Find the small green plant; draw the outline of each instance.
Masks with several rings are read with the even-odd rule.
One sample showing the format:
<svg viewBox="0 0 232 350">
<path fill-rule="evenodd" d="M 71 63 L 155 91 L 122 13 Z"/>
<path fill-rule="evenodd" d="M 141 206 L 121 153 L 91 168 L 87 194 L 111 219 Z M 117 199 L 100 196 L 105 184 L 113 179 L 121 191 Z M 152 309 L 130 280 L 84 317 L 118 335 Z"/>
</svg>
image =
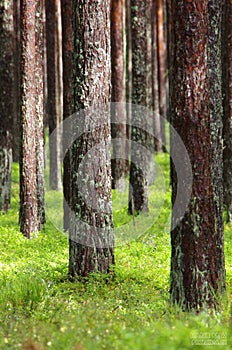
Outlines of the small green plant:
<svg viewBox="0 0 232 350">
<path fill-rule="evenodd" d="M 207 312 L 197 315 L 193 313 L 184 313 L 177 307 L 170 306 L 169 300 L 170 246 L 169 224 L 171 191 L 169 187 L 168 166 L 168 155 L 160 154 L 156 159 L 165 175 L 166 187 L 163 205 L 158 217 L 143 234 L 115 249 L 116 264 L 109 275 L 93 274 L 88 278 L 70 282 L 68 278 L 68 237 L 55 228 L 51 222 L 47 222 L 44 230 L 40 232 L 37 239 L 26 240 L 18 229 L 18 166 L 14 163 L 13 176 L 13 194 L 12 209 L 6 214 L 1 214 L 0 239 L 1 248 L 0 268 L 0 350 L 18 350 L 30 340 L 44 349 L 61 350 L 101 350 L 105 349 L 122 350 L 156 350 L 215 349 L 231 349 L 232 343 L 231 311 L 232 283 L 232 225 L 225 225 L 225 249 L 227 280 L 227 292 L 222 301 L 222 311 L 218 313 Z M 127 194 L 124 194 L 125 198 L 116 198 L 117 193 L 113 194 L 115 227 L 119 227 L 131 221 L 124 205 Z M 50 192 L 47 197 L 50 201 L 60 195 Z M 151 196 L 156 196 L 155 191 L 151 192 Z"/>
</svg>

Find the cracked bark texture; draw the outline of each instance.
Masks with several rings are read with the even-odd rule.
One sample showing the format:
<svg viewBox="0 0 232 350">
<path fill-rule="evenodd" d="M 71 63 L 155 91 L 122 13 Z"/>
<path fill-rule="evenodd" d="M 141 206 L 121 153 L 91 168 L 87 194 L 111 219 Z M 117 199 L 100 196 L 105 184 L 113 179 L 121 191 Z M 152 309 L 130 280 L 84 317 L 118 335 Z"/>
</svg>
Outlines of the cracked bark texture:
<svg viewBox="0 0 232 350">
<path fill-rule="evenodd" d="M 0 211 L 6 211 L 10 208 L 11 192 L 11 181 L 12 159 L 12 127 L 14 108 L 13 101 L 14 71 L 13 50 L 14 46 L 13 35 L 13 3 L 2 0 L 0 2 L 0 92 L 1 90 L 0 97 Z"/>
<path fill-rule="evenodd" d="M 49 128 L 49 135 L 53 132 L 62 121 L 63 109 L 63 99 L 62 94 L 63 90 L 62 81 L 62 63 L 61 59 L 62 55 L 61 38 L 60 4 L 60 0 L 50 0 L 46 2 L 46 42 L 47 64 L 47 112 Z M 61 133 L 56 132 L 56 139 L 54 143 L 49 145 L 50 163 L 50 178 L 49 180 L 51 189 L 61 191 L 62 189 L 62 175 L 61 168 L 62 162 L 61 157 L 62 137 Z"/>
<path fill-rule="evenodd" d="M 35 133 L 36 141 L 36 168 L 37 190 L 37 207 L 38 219 L 39 231 L 44 223 L 45 225 L 45 212 L 44 183 L 44 157 L 45 159 L 44 148 L 45 145 L 44 138 L 44 80 L 43 76 L 44 70 L 44 17 L 45 13 L 44 0 L 36 0 L 35 35 L 36 49 L 35 53 L 36 57 L 35 62 L 35 72 L 36 106 Z"/>
<path fill-rule="evenodd" d="M 171 77 L 171 122 L 183 140 L 191 160 L 193 175 L 192 193 L 189 206 L 184 216 L 171 233 L 172 254 L 171 259 L 171 302 L 179 305 L 185 310 L 194 309 L 198 311 L 205 308 L 218 308 L 219 297 L 225 288 L 225 275 L 223 229 L 222 212 L 221 204 L 222 200 L 221 166 L 222 160 L 221 135 L 221 75 L 220 46 L 222 1 L 215 0 L 202 2 L 197 0 L 191 1 L 176 1 L 172 3 L 171 13 L 172 23 L 172 57 L 173 67 Z M 172 163 L 172 200 L 174 204 L 177 188 L 177 182 L 175 170 Z M 171 133 L 171 147 L 174 152 L 178 152 L 174 138 Z M 172 213 L 172 224 L 175 225 L 179 213 Z"/>
<path fill-rule="evenodd" d="M 121 102 L 121 104 L 113 105 L 112 112 L 111 136 L 115 140 L 113 144 L 113 153 L 111 162 L 112 174 L 112 188 L 115 189 L 126 190 L 126 177 L 128 170 L 127 150 L 126 146 L 127 132 L 127 124 L 125 102 L 125 44 L 125 0 L 112 0 L 111 3 L 111 65 L 112 69 L 111 78 L 112 85 L 111 102 Z"/>
<path fill-rule="evenodd" d="M 36 155 L 36 124 L 35 120 L 36 112 L 36 100 L 35 77 L 35 22 L 36 6 L 34 0 L 21 0 L 21 85 L 21 116 L 20 124 L 21 132 L 20 177 L 20 211 L 19 220 L 21 232 L 29 239 L 31 232 L 38 232 L 37 190 L 36 168 L 37 166 Z"/>
<path fill-rule="evenodd" d="M 139 0 L 131 0 L 131 22 L 132 44 L 132 103 L 138 105 L 146 107 L 151 110 L 153 106 L 152 95 L 152 23 L 151 19 L 152 7 L 152 0 L 143 1 Z M 131 152 L 130 177 L 129 204 L 128 212 L 131 214 L 148 211 L 148 185 L 154 181 L 154 159 L 140 154 L 137 144 L 145 146 L 149 145 L 153 143 L 153 137 L 143 130 L 135 126 L 136 124 L 143 125 L 147 125 L 147 130 L 153 130 L 153 119 L 149 118 L 151 114 L 146 115 L 142 115 L 134 109 L 131 118 L 132 125 L 131 128 Z"/>
<path fill-rule="evenodd" d="M 74 142 L 72 149 L 71 179 L 72 193 L 72 214 L 69 232 L 69 275 L 87 276 L 89 273 L 98 271 L 105 273 L 109 272 L 110 265 L 114 263 L 113 232 L 111 189 L 110 134 L 110 111 L 108 105 L 105 105 L 105 109 L 98 112 L 97 108 L 110 102 L 111 63 L 110 58 L 110 0 L 74 0 L 72 14 L 73 36 L 73 113 L 84 108 L 85 126 L 90 130 L 94 123 L 100 124 L 97 129 L 84 134 Z M 78 186 L 77 176 L 79 176 L 84 188 L 84 194 Z M 94 121 L 89 111 L 88 107 L 94 107 Z M 89 154 L 94 150 L 94 160 L 88 160 Z M 88 159 L 82 169 L 80 166 L 83 158 Z M 93 203 L 87 203 L 89 197 L 93 198 Z M 92 197 L 92 191 L 97 195 Z"/>
<path fill-rule="evenodd" d="M 63 118 L 64 120 L 69 117 L 72 113 L 72 21 L 70 20 L 72 17 L 72 1 L 68 0 L 61 0 L 62 29 L 62 47 L 63 69 Z M 70 148 L 66 153 L 64 158 L 63 165 L 64 166 L 63 179 L 64 203 L 63 202 L 64 213 L 63 224 L 65 232 L 69 229 L 70 213 L 69 214 L 70 208 L 70 198 L 71 194 L 70 181 L 71 153 Z M 69 134 L 70 130 L 65 130 L 63 136 L 63 146 L 65 150 L 66 143 L 69 139 Z"/>
<path fill-rule="evenodd" d="M 223 35 L 222 40 L 223 48 L 223 57 L 222 55 L 223 63 L 223 126 L 223 132 L 224 150 L 223 159 L 224 171 L 223 175 L 224 185 L 224 203 L 227 214 L 227 222 L 232 222 L 232 0 L 226 0 L 224 5 L 223 14 Z"/>
</svg>

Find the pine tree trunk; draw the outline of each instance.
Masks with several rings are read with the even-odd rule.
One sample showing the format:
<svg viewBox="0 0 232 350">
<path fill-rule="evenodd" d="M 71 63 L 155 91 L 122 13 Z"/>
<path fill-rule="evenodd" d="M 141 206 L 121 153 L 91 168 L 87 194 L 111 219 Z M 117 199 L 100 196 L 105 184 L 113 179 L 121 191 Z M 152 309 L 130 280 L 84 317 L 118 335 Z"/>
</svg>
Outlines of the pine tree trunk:
<svg viewBox="0 0 232 350">
<path fill-rule="evenodd" d="M 221 124 L 220 87 L 218 79 L 214 80 L 214 74 L 220 73 L 220 25 L 221 1 L 214 1 L 199 3 L 194 7 L 195 1 L 179 1 L 172 4 L 172 10 L 171 17 L 173 22 L 172 37 L 173 70 L 171 84 L 171 103 L 172 109 L 171 122 L 182 139 L 188 152 L 192 165 L 193 176 L 192 193 L 189 206 L 183 218 L 176 224 L 178 217 L 178 212 L 172 212 L 172 224 L 171 241 L 172 247 L 171 270 L 171 302 L 176 303 L 186 310 L 191 309 L 199 310 L 204 308 L 217 307 L 217 298 L 225 288 L 225 273 L 223 239 L 223 231 L 221 207 L 221 179 L 216 177 L 221 170 L 215 170 L 215 162 L 214 157 L 217 152 L 217 160 L 221 165 L 221 149 L 220 142 Z M 174 205 L 177 191 L 177 182 L 175 170 L 172 165 L 172 200 Z M 171 147 L 173 153 L 178 152 L 174 138 L 171 133 Z M 213 92 L 217 87 L 219 94 L 215 99 L 216 107 L 212 108 Z M 217 137 L 213 135 L 213 122 L 219 127 Z M 216 59 L 215 71 L 212 71 L 212 61 Z"/>
<path fill-rule="evenodd" d="M 0 165 L 0 211 L 6 211 L 10 208 L 11 190 L 11 180 L 12 158 L 12 127 L 14 108 L 13 101 L 14 71 L 13 52 L 14 45 L 13 38 L 13 5 L 11 2 L 2 0 L 0 3 L 1 4 L 0 19 L 0 92 Z"/>
<path fill-rule="evenodd" d="M 146 107 L 151 110 L 153 106 L 152 97 L 152 67 L 151 46 L 152 42 L 151 27 L 152 0 L 143 1 L 137 0 L 131 0 L 132 41 L 132 103 L 137 105 Z M 151 165 L 155 163 L 148 155 L 144 156 L 138 149 L 138 144 L 142 144 L 145 146 L 153 141 L 153 137 L 145 131 L 149 129 L 148 124 L 153 131 L 153 120 L 147 120 L 150 118 L 134 110 L 132 114 L 131 141 L 132 141 L 131 148 L 130 183 L 129 200 L 129 213 L 132 214 L 139 212 L 148 212 L 148 183 L 152 183 L 154 179 L 154 167 L 152 170 Z M 134 125 L 146 125 L 144 131 Z"/>
<path fill-rule="evenodd" d="M 35 24 L 36 36 L 35 43 L 36 41 L 36 49 L 35 56 L 36 54 L 35 65 L 35 74 L 36 96 L 36 115 L 35 126 L 36 148 L 36 158 L 37 162 L 36 166 L 37 188 L 37 198 L 38 214 L 38 218 L 39 230 L 45 222 L 45 209 L 44 186 L 44 157 L 45 159 L 44 150 L 44 85 L 44 80 L 43 76 L 44 72 L 44 11 L 45 9 L 44 4 L 44 0 L 36 0 L 36 20 Z"/>
<path fill-rule="evenodd" d="M 163 119 L 167 117 L 167 113 L 166 78 L 166 43 L 165 39 L 164 18 L 164 0 L 156 0 L 156 9 L 157 31 L 157 43 L 158 65 L 158 76 L 159 84 L 158 82 L 159 92 L 159 113 L 162 118 L 160 120 L 161 131 L 162 143 L 162 148 L 165 153 L 166 151 L 166 143 L 165 124 Z"/>
<path fill-rule="evenodd" d="M 152 93 L 153 99 L 154 121 L 154 135 L 155 133 L 154 147 L 155 151 L 159 153 L 160 152 L 162 151 L 162 146 L 161 127 L 161 123 L 159 107 L 160 106 L 159 101 L 159 88 L 158 65 L 158 61 L 157 38 L 157 30 L 156 1 L 153 1 L 152 16 Z"/>
<path fill-rule="evenodd" d="M 51 0 L 46 2 L 46 41 L 47 63 L 47 109 L 49 128 L 49 136 L 55 130 L 62 121 L 63 109 L 62 102 L 62 67 L 61 58 L 62 56 L 61 39 L 60 4 L 60 0 Z M 62 162 L 61 157 L 62 135 L 57 132 L 56 135 L 57 137 L 54 143 L 49 145 L 50 159 L 50 185 L 51 189 L 61 191 L 62 189 L 62 183 L 61 168 Z"/>
<path fill-rule="evenodd" d="M 224 168 L 223 178 L 224 182 L 224 201 L 225 207 L 227 214 L 227 222 L 232 222 L 232 5 L 231 1 L 225 1 L 223 13 L 223 69 L 223 79 L 222 77 L 223 85 L 223 126 L 224 152 L 223 156 Z"/>
<path fill-rule="evenodd" d="M 71 24 L 72 11 L 71 0 L 61 0 L 62 26 L 62 47 L 63 69 L 63 119 L 68 118 L 72 113 L 72 105 L 71 107 L 72 99 L 72 22 Z M 71 154 L 71 150 L 67 150 L 64 160 L 63 186 L 64 196 L 64 202 L 63 206 L 64 210 L 64 223 L 63 223 L 65 231 L 69 229 L 70 207 L 70 202 L 71 190 L 70 185 L 71 177 L 70 179 Z M 69 139 L 69 130 L 65 130 L 63 136 L 63 143 L 64 151 L 66 148 L 66 143 Z"/>
<path fill-rule="evenodd" d="M 19 219 L 21 233 L 22 231 L 27 238 L 30 238 L 30 232 L 38 232 L 37 199 L 36 160 L 36 136 L 35 127 L 36 105 L 35 74 L 35 12 L 36 14 L 35 2 L 31 0 L 21 0 L 21 119 L 20 123 L 21 131 L 21 147 L 20 170 L 20 215 Z"/>
<path fill-rule="evenodd" d="M 20 119 L 19 121 L 20 109 L 20 102 L 21 104 L 20 97 L 20 0 L 14 0 L 13 3 L 13 11 L 14 33 L 14 50 L 13 48 L 14 54 L 14 84 L 13 89 L 14 89 L 13 93 L 14 97 L 13 99 L 14 109 L 12 124 L 13 144 L 12 143 L 13 159 L 14 162 L 19 162 L 19 143 L 20 139 L 19 134 L 19 127 Z"/>
<path fill-rule="evenodd" d="M 125 191 L 126 187 L 126 176 L 128 167 L 126 143 L 127 134 L 126 127 L 127 122 L 126 120 L 125 97 L 125 65 L 124 60 L 125 56 L 124 47 L 125 25 L 125 4 L 124 0 L 111 0 L 111 58 L 112 74 L 111 78 L 112 86 L 111 102 L 120 102 L 120 104 L 113 105 L 112 112 L 111 134 L 114 141 L 113 144 L 113 156 L 111 161 L 112 173 L 112 188 Z"/>
<path fill-rule="evenodd" d="M 85 108 L 85 127 L 91 131 L 93 121 L 87 107 L 94 106 L 94 120 L 99 126 L 96 130 L 84 133 L 80 139 L 75 141 L 72 150 L 71 180 L 72 188 L 72 216 L 70 224 L 69 237 L 70 250 L 69 271 L 70 276 L 80 275 L 86 277 L 89 273 L 99 271 L 105 273 L 109 271 L 110 265 L 114 263 L 113 242 L 113 230 L 111 194 L 110 137 L 110 113 L 108 105 L 110 101 L 110 70 L 111 66 L 110 57 L 110 0 L 99 1 L 95 0 L 74 0 L 73 5 L 73 106 L 75 112 Z M 97 189 L 99 197 L 95 199 L 99 207 L 95 211 L 82 197 L 77 182 L 79 167 L 82 160 L 94 147 L 95 151 L 93 159 L 85 164 L 86 175 L 79 173 L 85 186 L 85 198 L 91 198 L 93 188 Z M 105 103 L 105 113 L 97 108 Z"/>
</svg>

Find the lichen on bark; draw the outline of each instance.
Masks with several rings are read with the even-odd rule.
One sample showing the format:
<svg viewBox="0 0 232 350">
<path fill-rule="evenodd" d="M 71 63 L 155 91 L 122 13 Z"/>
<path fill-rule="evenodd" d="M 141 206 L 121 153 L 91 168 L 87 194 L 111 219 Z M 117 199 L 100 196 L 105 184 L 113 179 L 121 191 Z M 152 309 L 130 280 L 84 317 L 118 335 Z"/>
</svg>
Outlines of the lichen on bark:
<svg viewBox="0 0 232 350">
<path fill-rule="evenodd" d="M 223 170 L 216 168 L 222 164 L 221 132 L 221 125 L 220 72 L 221 68 L 220 53 L 220 25 L 221 1 L 198 2 L 200 1 L 180 1 L 173 3 L 171 15 L 173 23 L 172 48 L 172 56 L 173 68 L 171 84 L 171 122 L 184 142 L 191 161 L 193 174 L 192 194 L 189 206 L 183 218 L 176 224 L 178 218 L 173 212 L 172 219 L 174 228 L 171 233 L 172 254 L 171 261 L 171 302 L 179 305 L 185 310 L 193 309 L 198 310 L 206 308 L 217 308 L 220 296 L 225 289 L 225 275 L 222 212 L 221 208 L 222 198 L 222 177 L 217 177 Z M 176 195 L 177 183 L 174 165 L 172 163 L 172 200 L 174 205 Z M 171 136 L 171 144 L 172 152 L 178 151 L 172 133 Z M 213 68 L 213 59 L 216 59 L 216 64 Z M 217 134 L 214 126 L 217 125 Z M 220 76 L 215 79 L 215 74 Z M 211 105 L 215 100 L 215 106 Z"/>
<path fill-rule="evenodd" d="M 90 273 L 98 271 L 105 273 L 109 272 L 110 266 L 114 261 L 113 223 L 112 214 L 111 187 L 110 146 L 110 112 L 109 108 L 110 96 L 110 82 L 111 78 L 110 71 L 110 0 L 74 0 L 73 5 L 72 19 L 73 35 L 73 80 L 72 84 L 73 94 L 73 113 L 83 110 L 87 132 L 74 142 L 72 149 L 71 180 L 71 207 L 72 211 L 69 232 L 70 257 L 69 262 L 69 274 L 73 277 L 77 275 L 86 276 Z M 84 190 L 84 199 L 78 184 L 78 178 L 83 182 Z M 93 197 L 92 207 L 88 204 L 87 199 Z M 97 193 L 96 198 L 92 196 L 93 189 Z M 93 123 L 99 126 L 93 131 Z M 91 160 L 91 150 L 94 150 L 94 156 Z M 97 209 L 93 209 L 94 204 Z"/>
</svg>

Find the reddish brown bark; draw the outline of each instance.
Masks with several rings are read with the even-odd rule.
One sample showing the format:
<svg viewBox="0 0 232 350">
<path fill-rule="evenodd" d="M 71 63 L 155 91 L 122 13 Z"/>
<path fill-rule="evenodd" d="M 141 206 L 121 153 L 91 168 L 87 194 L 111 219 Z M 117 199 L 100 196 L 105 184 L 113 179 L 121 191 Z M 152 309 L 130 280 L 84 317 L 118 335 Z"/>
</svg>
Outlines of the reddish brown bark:
<svg viewBox="0 0 232 350">
<path fill-rule="evenodd" d="M 20 170 L 20 214 L 19 219 L 21 232 L 29 239 L 31 232 L 38 232 L 37 201 L 36 163 L 35 123 L 36 110 L 35 69 L 35 15 L 36 11 L 35 2 L 32 0 L 21 0 L 21 83 L 21 119 L 20 123 L 21 131 L 21 147 Z"/>
<path fill-rule="evenodd" d="M 172 109 L 171 122 L 184 142 L 192 164 L 193 177 L 192 194 L 189 206 L 184 216 L 179 223 L 175 223 L 178 218 L 178 212 L 173 212 L 172 217 L 173 229 L 171 235 L 172 252 L 171 265 L 171 301 L 178 304 L 186 310 L 191 309 L 199 310 L 203 308 L 217 307 L 218 298 L 225 287 L 225 275 L 223 241 L 223 227 L 218 227 L 222 222 L 222 215 L 220 206 L 221 198 L 217 198 L 221 193 L 215 190 L 215 185 L 221 186 L 221 179 L 216 178 L 214 155 L 217 150 L 219 153 L 218 157 L 222 157 L 219 144 L 221 137 L 213 137 L 213 123 L 217 123 L 220 129 L 220 122 L 221 114 L 214 115 L 214 109 L 212 109 L 212 97 L 213 89 L 217 87 L 220 97 L 220 88 L 210 72 L 212 62 L 215 57 L 212 52 L 216 49 L 220 52 L 219 42 L 216 33 L 220 38 L 220 27 L 221 1 L 200 2 L 196 1 L 179 1 L 172 4 L 171 16 L 173 23 L 172 31 L 173 35 L 172 39 L 173 69 L 171 83 L 171 103 Z M 176 198 L 177 182 L 174 166 L 172 167 L 172 186 L 173 192 L 172 196 L 173 204 Z M 175 139 L 171 133 L 171 144 L 172 152 L 177 152 Z M 215 104 L 220 103 L 216 96 Z"/>
<path fill-rule="evenodd" d="M 151 46 L 152 42 L 151 25 L 152 1 L 150 0 L 143 1 L 137 0 L 131 0 L 132 46 L 132 103 L 137 105 L 144 106 L 152 110 L 153 103 L 152 100 L 152 63 Z M 150 120 L 150 114 L 144 115 L 135 111 L 132 114 L 131 140 L 133 141 L 131 145 L 130 185 L 131 184 L 129 196 L 129 213 L 134 215 L 134 212 L 144 212 L 148 211 L 148 183 L 152 181 L 154 169 L 150 168 L 151 160 L 147 155 L 146 157 L 138 151 L 138 144 L 143 144 L 145 147 L 153 141 L 153 139 L 145 130 L 153 130 L 153 120 Z M 144 130 L 133 125 L 147 125 Z M 151 163 L 154 165 L 153 158 Z"/>
<path fill-rule="evenodd" d="M 99 1 L 95 0 L 74 0 L 72 16 L 73 24 L 73 113 L 85 108 L 84 117 L 84 123 L 88 131 L 92 130 L 93 122 L 91 114 L 86 107 L 94 106 L 94 121 L 98 126 L 97 130 L 84 133 L 80 139 L 75 141 L 72 150 L 71 180 L 72 188 L 72 217 L 70 222 L 69 237 L 70 256 L 69 265 L 69 274 L 73 276 L 77 275 L 86 276 L 90 273 L 98 271 L 105 273 L 109 271 L 110 265 L 114 263 L 112 217 L 111 186 L 110 145 L 110 112 L 108 107 L 110 100 L 110 73 L 111 69 L 110 54 L 110 0 Z M 91 151 L 95 146 L 95 156 L 85 163 L 85 176 L 80 174 L 85 186 L 84 198 L 92 198 L 93 186 L 97 191 L 98 195 L 92 199 L 100 205 L 95 211 L 83 198 L 77 183 L 80 163 L 87 153 Z M 105 104 L 105 113 L 97 108 Z M 97 147 L 101 142 L 101 147 Z"/>
<path fill-rule="evenodd" d="M 72 48 L 72 23 L 70 19 L 72 18 L 72 2 L 69 0 L 61 0 L 62 27 L 62 47 L 63 69 L 63 119 L 68 118 L 72 113 Z M 70 150 L 67 150 L 64 160 L 63 186 L 64 196 L 64 206 L 63 204 L 64 212 L 64 230 L 69 230 L 69 222 L 70 200 L 71 191 L 70 186 L 70 168 L 71 164 L 70 155 L 71 157 Z M 65 130 L 63 136 L 63 143 L 64 151 L 66 148 L 66 142 L 69 141 L 69 134 L 70 130 Z"/>
<path fill-rule="evenodd" d="M 127 135 L 126 130 L 126 124 L 125 96 L 125 66 L 124 62 L 125 54 L 124 48 L 125 22 L 125 4 L 124 0 L 112 0 L 111 3 L 111 68 L 112 66 L 111 75 L 112 88 L 111 101 L 114 102 L 121 102 L 121 104 L 114 105 L 112 112 L 111 134 L 113 139 L 120 139 L 118 142 L 115 140 L 113 143 L 113 156 L 111 161 L 112 173 L 112 188 L 117 188 L 123 190 L 126 188 L 126 177 L 128 166 L 128 162 L 126 159 L 126 148 L 125 144 L 122 140 L 126 140 Z"/>
<path fill-rule="evenodd" d="M 159 103 L 159 88 L 158 61 L 157 38 L 157 30 L 156 1 L 153 1 L 152 10 L 152 93 L 153 99 L 154 121 L 154 133 L 155 137 L 154 144 L 154 148 L 156 152 L 161 152 L 162 150 L 161 124 L 160 116 Z"/>
<path fill-rule="evenodd" d="M 14 108 L 13 102 L 14 94 L 14 79 L 13 44 L 13 3 L 6 1 L 1 1 L 0 22 L 0 92 L 1 90 L 0 97 L 0 211 L 6 211 L 10 208 L 11 190 L 11 179 L 12 157 L 12 128 Z"/>
<path fill-rule="evenodd" d="M 20 139 L 19 134 L 19 125 L 20 119 L 19 121 L 20 109 L 20 53 L 20 0 L 14 0 L 13 3 L 13 10 L 14 32 L 14 81 L 15 81 L 13 89 L 14 89 L 13 96 L 14 94 L 13 102 L 14 106 L 14 110 L 12 124 L 13 132 L 12 130 L 13 136 L 13 144 L 12 148 L 13 152 L 13 161 L 19 162 L 19 143 Z"/>
<path fill-rule="evenodd" d="M 223 13 L 223 77 L 222 81 L 223 81 L 223 128 L 224 150 L 223 158 L 224 164 L 224 172 L 223 176 L 224 182 L 224 202 L 227 214 L 227 222 L 232 222 L 232 1 L 227 0 L 225 3 Z"/>
<path fill-rule="evenodd" d="M 166 142 L 165 125 L 164 120 L 167 116 L 167 102 L 166 79 L 166 68 L 167 70 L 166 63 L 167 63 L 166 59 L 166 42 L 165 38 L 164 17 L 164 0 L 156 0 L 156 10 L 157 32 L 157 43 L 158 65 L 158 77 L 159 83 L 158 81 L 159 93 L 159 113 L 161 117 L 160 122 L 162 142 L 162 147 L 163 151 L 166 151 Z"/>
<path fill-rule="evenodd" d="M 47 64 L 47 110 L 49 129 L 49 135 L 53 132 L 61 122 L 63 113 L 62 100 L 62 81 L 61 44 L 61 34 L 60 11 L 60 0 L 51 0 L 46 2 L 46 42 Z M 50 159 L 50 185 L 51 189 L 58 190 L 62 190 L 61 165 L 61 150 L 62 144 L 61 140 L 62 136 L 60 133 L 56 133 L 57 138 L 54 143 L 49 145 Z"/>
<path fill-rule="evenodd" d="M 35 126 L 36 148 L 36 166 L 37 188 L 37 194 L 38 218 L 39 230 L 45 222 L 45 209 L 44 186 L 44 122 L 44 113 L 45 115 L 44 106 L 44 49 L 44 17 L 45 13 L 44 0 L 36 0 L 36 17 L 35 24 L 36 36 L 35 40 L 36 44 L 35 59 L 35 68 L 36 102 L 36 115 Z"/>
</svg>

